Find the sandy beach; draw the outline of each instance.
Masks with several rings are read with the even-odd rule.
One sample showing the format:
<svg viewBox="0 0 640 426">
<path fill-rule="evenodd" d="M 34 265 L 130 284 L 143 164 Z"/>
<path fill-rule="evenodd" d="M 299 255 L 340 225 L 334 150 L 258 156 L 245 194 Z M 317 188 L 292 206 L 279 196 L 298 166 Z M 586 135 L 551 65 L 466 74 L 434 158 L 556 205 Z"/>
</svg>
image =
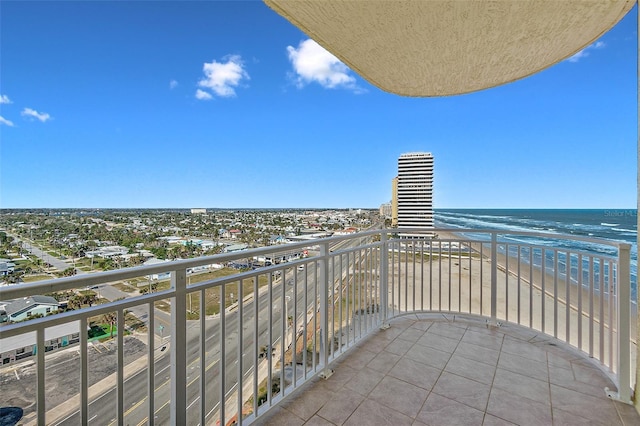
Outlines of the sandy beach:
<svg viewBox="0 0 640 426">
<path fill-rule="evenodd" d="M 602 300 L 596 290 L 592 294 L 587 286 L 579 289 L 577 285 L 569 285 L 567 305 L 567 285 L 564 278 L 534 267 L 524 261 L 498 253 L 496 316 L 498 322 L 507 321 L 524 325 L 566 341 L 595 357 L 600 359 L 607 365 L 614 365 L 616 330 L 608 325 L 615 322 L 615 307 L 607 295 Z M 406 248 L 408 253 L 390 252 L 389 281 L 390 288 L 389 303 L 397 312 L 418 310 L 452 312 L 486 316 L 491 316 L 491 251 L 488 243 L 481 250 L 480 243 L 448 243 L 452 241 L 460 241 L 462 237 L 452 234 L 440 233 L 430 248 L 427 242 Z M 632 320 L 630 337 L 635 341 L 636 325 Z M 631 318 L 636 318 L 636 314 L 632 311 Z"/>
</svg>

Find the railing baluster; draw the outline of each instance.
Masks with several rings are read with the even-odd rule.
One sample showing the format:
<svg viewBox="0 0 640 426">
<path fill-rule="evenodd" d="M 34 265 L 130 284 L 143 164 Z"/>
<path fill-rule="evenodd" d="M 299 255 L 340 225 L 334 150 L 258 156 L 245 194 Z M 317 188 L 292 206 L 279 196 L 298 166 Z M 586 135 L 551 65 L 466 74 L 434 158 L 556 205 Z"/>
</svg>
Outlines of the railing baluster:
<svg viewBox="0 0 640 426">
<path fill-rule="evenodd" d="M 200 333 L 199 340 L 200 358 L 199 362 L 200 374 L 199 378 L 200 392 L 199 408 L 200 412 L 200 424 L 202 425 L 206 424 L 206 398 L 207 394 L 206 389 L 206 315 L 206 303 L 205 305 L 206 293 L 204 289 L 198 292 L 199 297 L 199 317 Z"/>
<path fill-rule="evenodd" d="M 327 243 L 320 245 L 320 329 L 320 350 L 323 370 L 319 375 L 326 379 L 334 372 L 329 369 L 329 352 L 328 347 L 329 343 L 328 328 L 328 280 L 329 276 L 328 271 L 328 262 L 329 248 Z"/>
<path fill-rule="evenodd" d="M 308 298 L 309 291 L 309 271 L 304 276 L 304 322 L 302 327 L 304 335 L 304 347 L 302 351 L 302 365 L 304 365 L 304 378 L 307 379 L 307 373 L 309 369 L 307 366 L 307 340 L 309 333 L 307 330 L 307 325 L 309 322 L 309 296 Z M 319 269 L 316 266 L 316 262 L 312 262 L 313 270 Z M 339 313 L 342 315 L 342 308 Z M 342 320 L 340 320 L 340 324 L 342 324 Z"/>
<path fill-rule="evenodd" d="M 541 250 L 541 331 L 545 334 L 546 314 L 546 269 L 546 251 L 544 247 Z"/>
<path fill-rule="evenodd" d="M 480 290 L 480 315 L 482 316 L 484 311 L 483 304 L 484 288 L 483 290 L 484 284 L 483 266 L 484 260 L 484 244 L 485 243 L 481 242 L 479 243 L 480 249 L 480 282 L 479 286 Z"/>
<path fill-rule="evenodd" d="M 593 357 L 594 335 L 594 274 L 594 270 L 593 257 L 589 255 L 589 269 L 588 273 L 589 285 L 589 353 L 590 357 Z"/>
<path fill-rule="evenodd" d="M 186 397 L 186 387 L 187 383 L 186 370 L 186 352 L 187 348 L 186 329 L 186 269 L 182 268 L 172 272 L 171 277 L 171 286 L 174 290 L 174 296 L 171 301 L 171 331 L 172 335 L 171 356 L 171 375 L 173 385 L 171 391 L 171 424 L 186 424 L 186 414 L 187 410 Z"/>
<path fill-rule="evenodd" d="M 421 284 L 420 287 L 420 310 L 424 312 L 424 240 L 421 241 L 420 252 L 420 280 Z"/>
<path fill-rule="evenodd" d="M 236 312 L 238 336 L 237 345 L 237 363 L 238 367 L 237 378 L 237 422 L 240 426 L 242 423 L 243 389 L 243 357 L 244 335 L 243 333 L 244 329 L 243 325 L 244 315 L 244 305 L 243 300 L 244 294 L 243 290 L 244 284 L 244 280 L 240 279 L 238 283 L 237 296 L 237 308 Z"/>
<path fill-rule="evenodd" d="M 472 246 L 470 242 L 467 247 L 468 253 L 468 257 L 469 263 L 468 267 L 469 273 L 469 286 L 468 290 L 469 298 L 468 303 L 469 301 L 469 308 L 468 313 L 472 315 L 472 279 L 473 275 L 472 270 Z"/>
<path fill-rule="evenodd" d="M 117 314 L 117 360 L 117 407 L 116 405 L 118 424 L 124 424 L 124 345 L 124 338 L 125 326 L 124 313 L 122 309 L 118 309 Z M 183 369 L 184 367 L 186 364 L 183 364 Z"/>
<path fill-rule="evenodd" d="M 379 296 L 380 288 L 380 251 L 379 247 L 373 251 L 373 272 L 372 285 L 373 297 L 375 313 L 374 320 L 374 324 L 372 328 L 379 326 L 382 324 L 380 308 L 380 294 Z"/>
<path fill-rule="evenodd" d="M 346 275 L 346 339 L 349 346 L 351 345 L 351 335 L 350 330 L 353 325 L 353 315 L 352 317 L 353 305 L 351 291 L 351 270 L 350 253 L 346 253 L 347 262 L 346 263 L 347 272 Z"/>
<path fill-rule="evenodd" d="M 147 383 L 147 400 L 148 404 L 147 411 L 147 417 L 149 420 L 149 424 L 153 424 L 155 415 L 155 319 L 154 302 L 149 302 L 147 306 L 148 316 L 148 349 L 147 356 L 148 360 Z M 85 324 L 84 329 L 86 329 L 86 322 Z M 83 329 L 81 324 L 81 330 Z M 82 424 L 87 424 L 83 422 Z"/>
<path fill-rule="evenodd" d="M 219 324 L 220 328 L 220 348 L 219 371 L 220 381 L 219 416 L 220 424 L 226 424 L 226 334 L 226 284 L 223 284 L 220 288 L 220 320 Z M 268 358 L 271 360 L 271 332 L 269 334 Z M 271 403 L 271 377 L 269 374 L 268 390 L 269 389 L 269 400 Z M 269 373 L 271 370 L 271 365 L 269 365 Z M 271 321 L 269 327 L 271 330 Z"/>
<path fill-rule="evenodd" d="M 318 299 L 320 295 L 318 285 L 319 276 L 318 272 L 321 268 L 321 264 L 317 261 L 314 269 L 313 284 L 313 330 L 312 345 L 313 349 L 312 364 L 314 374 L 317 370 L 318 364 L 317 356 L 315 355 L 319 353 L 318 346 L 318 330 L 319 324 L 318 313 L 320 308 Z"/>
<path fill-rule="evenodd" d="M 361 263 L 361 257 L 362 251 L 358 250 L 354 255 L 354 259 L 355 263 L 354 268 L 354 285 L 356 285 L 357 291 L 357 298 L 358 316 L 357 314 L 358 322 L 358 337 L 362 337 L 363 312 L 362 303 L 362 286 Z M 357 261 L 355 256 L 357 252 Z M 355 296 L 355 290 L 354 293 Z"/>
<path fill-rule="evenodd" d="M 554 275 L 554 289 L 553 293 L 554 313 L 554 317 L 553 328 L 554 332 L 553 336 L 557 338 L 558 334 L 558 271 L 559 267 L 558 250 L 554 249 L 553 253 Z"/>
<path fill-rule="evenodd" d="M 461 291 L 462 287 L 462 264 L 461 243 L 459 240 L 457 245 L 458 247 L 458 312 L 462 313 L 462 295 Z"/>
<path fill-rule="evenodd" d="M 577 325 L 578 343 L 578 348 L 582 351 L 582 319 L 583 313 L 582 309 L 583 277 L 583 259 L 582 254 L 578 254 L 578 265 L 577 263 L 578 271 L 577 281 L 578 293 L 578 321 Z"/>
<path fill-rule="evenodd" d="M 438 310 L 440 311 L 444 310 L 442 308 L 442 242 L 438 240 L 438 271 L 439 299 Z"/>
<path fill-rule="evenodd" d="M 509 301 L 509 270 L 510 272 L 509 265 L 509 244 L 505 244 L 505 301 L 505 320 L 509 322 L 509 310 L 510 306 Z"/>
<path fill-rule="evenodd" d="M 332 319 L 331 323 L 331 327 L 330 340 L 331 338 L 330 352 L 331 356 L 335 357 L 335 345 L 332 343 L 335 339 L 336 332 L 335 327 L 335 281 L 335 256 L 331 256 L 331 267 L 330 290 L 330 302 L 328 308 Z M 293 365 L 295 366 L 295 357 Z M 294 378 L 295 376 L 295 367 L 294 370 Z"/>
<path fill-rule="evenodd" d="M 81 424 L 85 425 L 88 424 L 88 333 L 83 331 L 87 330 L 87 318 L 82 317 L 79 321 L 79 334 L 80 342 L 79 340 L 80 350 L 80 418 Z"/>
<path fill-rule="evenodd" d="M 604 307 L 605 292 L 604 287 L 604 275 L 605 271 L 603 258 L 599 258 L 599 319 L 599 360 L 604 363 L 605 359 L 604 350 L 605 339 L 604 324 L 605 320 Z"/>
<path fill-rule="evenodd" d="M 533 268 L 534 256 L 533 249 L 530 245 L 529 250 L 529 328 L 533 328 L 533 289 L 534 285 Z"/>
<path fill-rule="evenodd" d="M 617 289 L 617 309 L 618 313 L 617 318 L 617 354 L 616 367 L 618 392 L 614 392 L 607 389 L 607 393 L 609 397 L 628 404 L 632 404 L 631 398 L 630 371 L 631 367 L 630 362 L 630 253 L 631 245 L 627 243 L 620 243 L 618 248 L 617 275 L 616 287 Z"/>
<path fill-rule="evenodd" d="M 260 320 L 259 313 L 259 278 L 257 275 L 254 279 L 253 288 L 254 296 L 253 300 L 254 318 L 255 316 L 253 334 L 253 363 L 254 367 L 253 378 L 253 412 L 254 418 L 258 418 L 259 374 L 259 369 L 260 365 L 259 358 L 259 324 Z M 204 421 L 201 425 L 205 425 Z M 268 274 L 271 276 L 272 272 Z"/>
<path fill-rule="evenodd" d="M 565 300 L 566 320 L 565 341 L 570 343 L 570 338 L 571 308 L 571 301 L 570 297 L 571 291 L 571 268 L 571 254 L 567 249 L 566 256 L 565 284 Z"/>
<path fill-rule="evenodd" d="M 37 379 L 37 420 L 38 425 L 46 425 L 45 377 L 45 328 L 43 327 L 36 330 L 36 363 L 37 373 L 36 377 Z"/>
<path fill-rule="evenodd" d="M 381 250 L 380 273 L 380 300 L 382 311 L 382 328 L 388 327 L 388 304 L 389 282 L 389 274 L 388 270 L 389 260 L 389 251 L 390 245 L 387 233 L 383 231 L 381 234 Z"/>
<path fill-rule="evenodd" d="M 452 300 L 452 268 L 451 261 L 452 257 L 451 246 L 451 240 L 449 240 L 448 245 L 448 300 L 448 311 L 451 312 Z"/>
<path fill-rule="evenodd" d="M 615 339 L 614 334 L 614 319 L 616 318 L 617 312 L 615 312 L 615 305 L 616 293 L 617 291 L 615 287 L 614 278 L 613 266 L 611 260 L 608 263 L 608 278 L 609 300 L 609 318 L 608 322 L 609 328 L 609 365 L 611 370 L 613 371 L 615 367 L 615 361 L 614 348 L 613 344 Z"/>
<path fill-rule="evenodd" d="M 287 282 L 281 282 L 280 309 L 281 314 L 280 347 L 281 347 L 280 354 L 280 395 L 282 398 L 285 394 L 285 379 L 284 375 L 285 355 L 287 348 L 286 342 L 287 336 L 286 329 L 288 321 L 288 317 L 286 295 L 286 290 Z M 296 268 L 291 268 L 292 276 L 296 275 Z"/>
<path fill-rule="evenodd" d="M 522 259 L 521 257 L 522 247 L 519 243 L 517 246 L 517 323 L 521 325 L 521 267 Z"/>
<path fill-rule="evenodd" d="M 491 320 L 492 324 L 497 324 L 497 235 L 494 231 L 491 234 Z"/>
</svg>

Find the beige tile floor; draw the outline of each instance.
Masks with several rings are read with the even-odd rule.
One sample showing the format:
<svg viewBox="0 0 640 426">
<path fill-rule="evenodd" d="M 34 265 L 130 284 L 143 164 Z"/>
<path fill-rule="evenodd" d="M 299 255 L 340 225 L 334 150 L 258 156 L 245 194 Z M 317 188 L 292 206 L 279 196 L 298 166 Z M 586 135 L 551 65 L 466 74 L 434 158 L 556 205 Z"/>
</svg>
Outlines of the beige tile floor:
<svg viewBox="0 0 640 426">
<path fill-rule="evenodd" d="M 336 371 L 328 380 L 314 379 L 262 419 L 258 424 L 286 425 L 488 425 L 640 425 L 640 417 L 633 407 L 612 401 L 605 396 L 604 387 L 614 388 L 613 384 L 587 357 L 558 341 L 517 326 L 488 327 L 478 320 L 438 316 L 413 316 L 392 320 L 390 329 L 377 331 L 331 366 Z"/>
</svg>

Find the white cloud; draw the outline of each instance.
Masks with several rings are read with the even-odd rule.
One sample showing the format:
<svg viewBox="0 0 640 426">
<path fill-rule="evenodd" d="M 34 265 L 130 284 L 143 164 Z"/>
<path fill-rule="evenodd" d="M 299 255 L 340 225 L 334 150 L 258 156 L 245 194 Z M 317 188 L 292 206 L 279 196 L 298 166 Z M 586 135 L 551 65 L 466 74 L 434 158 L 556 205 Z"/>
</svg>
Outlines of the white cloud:
<svg viewBox="0 0 640 426">
<path fill-rule="evenodd" d="M 178 86 L 178 82 L 175 80 L 171 80 L 169 84 L 170 89 L 173 89 Z"/>
<path fill-rule="evenodd" d="M 197 89 L 195 95 L 197 99 L 202 100 L 208 100 L 212 99 L 213 96 L 211 94 L 200 89 Z"/>
<path fill-rule="evenodd" d="M 24 109 L 21 113 L 21 115 L 28 117 L 35 118 L 42 122 L 45 122 L 52 118 L 51 117 L 48 113 L 40 113 L 30 108 L 24 108 Z"/>
<path fill-rule="evenodd" d="M 11 104 L 12 102 L 7 95 L 0 95 L 0 104 Z"/>
<path fill-rule="evenodd" d="M 205 77 L 198 82 L 198 87 L 210 89 L 216 95 L 222 97 L 232 97 L 236 96 L 235 88 L 239 86 L 244 79 L 250 79 L 249 75 L 244 68 L 244 63 L 239 55 L 231 55 L 223 58 L 227 62 L 218 62 L 214 60 L 210 63 L 204 63 L 203 70 Z"/>
<path fill-rule="evenodd" d="M 5 125 L 12 127 L 14 126 L 13 122 L 4 118 L 5 117 L 0 116 L 0 124 Z"/>
<path fill-rule="evenodd" d="M 292 46 L 287 47 L 288 56 L 292 64 L 295 75 L 294 79 L 298 88 L 301 88 L 307 84 L 315 82 L 326 88 L 345 88 L 359 92 L 363 91 L 356 86 L 356 79 L 352 76 L 349 68 L 337 58 L 322 47 L 313 40 L 308 39 L 301 41 L 297 49 Z"/>
<path fill-rule="evenodd" d="M 590 55 L 591 50 L 604 48 L 607 45 L 602 41 L 598 41 L 586 47 L 572 56 L 567 59 L 569 62 L 573 62 L 573 63 L 577 62 L 581 59 L 586 57 Z"/>
</svg>

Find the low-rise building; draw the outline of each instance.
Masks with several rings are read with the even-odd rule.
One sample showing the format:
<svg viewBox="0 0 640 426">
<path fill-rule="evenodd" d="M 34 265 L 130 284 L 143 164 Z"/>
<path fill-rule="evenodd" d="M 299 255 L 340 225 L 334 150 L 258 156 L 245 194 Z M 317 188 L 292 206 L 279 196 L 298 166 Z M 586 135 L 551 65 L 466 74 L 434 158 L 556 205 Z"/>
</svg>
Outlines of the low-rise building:
<svg viewBox="0 0 640 426">
<path fill-rule="evenodd" d="M 0 276 L 5 276 L 14 272 L 15 268 L 15 264 L 8 259 L 0 259 Z"/>
<path fill-rule="evenodd" d="M 15 300 L 5 306 L 6 317 L 9 322 L 15 322 L 20 321 L 39 315 L 44 316 L 58 311 L 58 302 L 55 298 L 48 296 L 35 295 L 20 299 Z"/>
</svg>

